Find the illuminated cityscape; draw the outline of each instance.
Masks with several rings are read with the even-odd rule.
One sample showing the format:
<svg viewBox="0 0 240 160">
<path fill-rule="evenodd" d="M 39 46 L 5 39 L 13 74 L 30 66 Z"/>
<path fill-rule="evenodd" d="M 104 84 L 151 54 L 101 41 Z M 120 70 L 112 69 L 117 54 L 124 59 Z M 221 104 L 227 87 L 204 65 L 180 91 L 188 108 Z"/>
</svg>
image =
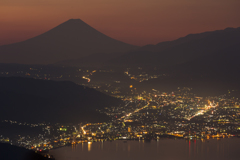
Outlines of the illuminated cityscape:
<svg viewBox="0 0 240 160">
<path fill-rule="evenodd" d="M 75 1 L 58 0 L 45 1 L 15 0 L 9 1 L 3 0 L 0 4 L 0 22 L 1 26 L 0 47 L 0 160 L 77 160 L 81 159 L 92 160 L 144 160 L 148 159 L 155 160 L 239 160 L 240 126 L 240 39 L 239 0 L 222 1 L 210 0 L 197 1 L 187 0 L 173 1 L 165 0 L 161 1 L 153 0 L 123 0 L 115 1 L 107 0 Z"/>
<path fill-rule="evenodd" d="M 90 82 L 91 76 L 98 71 L 82 71 L 88 74 L 83 74 L 82 78 L 87 80 L 84 85 L 89 87 L 98 86 L 97 89 L 110 95 L 122 99 L 123 103 L 118 106 L 106 107 L 97 111 L 105 114 L 112 120 L 101 123 L 96 123 L 82 122 L 77 124 L 43 123 L 33 124 L 8 120 L 2 121 L 1 124 L 8 126 L 26 126 L 33 130 L 33 134 L 14 135 L 10 134 L 1 135 L 0 141 L 5 142 L 35 150 L 41 152 L 62 146 L 71 145 L 79 143 L 104 141 L 125 140 L 150 140 L 164 138 L 172 138 L 199 139 L 203 140 L 213 138 L 226 138 L 239 136 L 240 126 L 240 100 L 231 96 L 227 93 L 223 95 L 211 97 L 200 97 L 192 93 L 189 87 L 178 88 L 174 91 L 167 93 L 152 88 L 150 92 L 140 91 L 132 85 L 126 85 L 125 90 L 119 91 L 121 87 L 117 86 L 119 84 L 114 81 L 110 84 L 105 84 L 98 83 Z M 53 78 L 49 74 L 49 79 Z"/>
</svg>

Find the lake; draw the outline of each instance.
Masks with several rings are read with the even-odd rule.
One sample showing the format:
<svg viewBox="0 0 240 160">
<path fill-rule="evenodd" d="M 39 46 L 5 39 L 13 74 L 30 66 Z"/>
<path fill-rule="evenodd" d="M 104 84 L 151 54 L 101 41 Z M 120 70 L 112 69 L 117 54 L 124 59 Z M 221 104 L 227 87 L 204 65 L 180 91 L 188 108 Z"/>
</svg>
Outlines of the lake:
<svg viewBox="0 0 240 160">
<path fill-rule="evenodd" d="M 58 160 L 121 160 L 240 160 L 240 138 L 226 138 L 224 139 L 196 140 L 190 141 L 182 139 L 161 139 L 157 141 L 152 141 L 150 142 L 141 140 L 139 141 L 125 141 L 119 140 L 111 142 L 103 142 L 85 143 L 64 147 L 52 150 L 49 152 Z"/>
</svg>

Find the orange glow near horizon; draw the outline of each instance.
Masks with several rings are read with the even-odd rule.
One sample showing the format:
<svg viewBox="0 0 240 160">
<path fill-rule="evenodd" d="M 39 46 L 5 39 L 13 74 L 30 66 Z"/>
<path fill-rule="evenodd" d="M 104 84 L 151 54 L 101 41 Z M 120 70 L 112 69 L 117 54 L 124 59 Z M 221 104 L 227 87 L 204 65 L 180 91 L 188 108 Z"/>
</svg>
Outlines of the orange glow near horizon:
<svg viewBox="0 0 240 160">
<path fill-rule="evenodd" d="M 72 0 L 18 0 L 0 0 L 0 45 L 8 44 L 25 40 L 41 34 L 66 21 L 73 18 L 79 18 L 101 32 L 115 39 L 131 44 L 138 45 L 155 44 L 164 41 L 173 40 L 191 33 L 196 33 L 224 29 L 228 27 L 240 27 L 240 23 L 239 19 L 240 13 L 240 0 L 234 0 L 153 0 Z"/>
</svg>

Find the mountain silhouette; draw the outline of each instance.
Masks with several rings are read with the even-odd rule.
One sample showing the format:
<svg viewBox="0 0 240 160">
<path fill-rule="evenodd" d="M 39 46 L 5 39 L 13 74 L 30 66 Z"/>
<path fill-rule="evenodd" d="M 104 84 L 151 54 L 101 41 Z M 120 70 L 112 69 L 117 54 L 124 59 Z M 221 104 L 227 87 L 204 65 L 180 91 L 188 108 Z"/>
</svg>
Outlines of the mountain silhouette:
<svg viewBox="0 0 240 160">
<path fill-rule="evenodd" d="M 236 43 L 236 44 L 230 46 L 230 47 L 223 49 L 220 51 L 210 55 L 206 55 L 187 62 L 185 63 L 174 66 L 170 69 L 171 73 L 178 74 L 178 73 L 188 75 L 192 75 L 211 76 L 222 75 L 220 76 L 230 77 L 236 79 L 237 77 L 240 78 L 240 77 L 237 73 L 238 73 L 240 69 L 240 65 L 239 61 L 240 57 L 240 43 Z"/>
<path fill-rule="evenodd" d="M 238 28 L 227 28 L 223 30 L 220 30 L 195 34 L 191 34 L 173 41 L 163 42 L 156 45 L 148 45 L 140 48 L 135 51 L 130 52 L 117 58 L 113 59 L 108 62 L 114 65 L 124 65 L 141 66 L 145 66 L 149 65 L 154 66 L 168 66 L 180 64 L 190 61 L 203 56 L 207 56 L 215 54 L 232 46 L 233 45 L 240 43 L 240 27 Z"/>
<path fill-rule="evenodd" d="M 158 70 L 161 73 L 167 74 L 168 76 L 163 78 L 161 77 L 155 79 L 151 79 L 142 83 L 142 84 L 138 86 L 134 85 L 139 89 L 141 86 L 143 89 L 148 88 L 154 88 L 158 90 L 170 91 L 174 90 L 179 87 L 188 87 L 193 89 L 192 91 L 199 96 L 214 96 L 226 94 L 234 89 L 235 93 L 230 92 L 236 96 L 240 96 L 240 86 L 239 82 L 240 80 L 240 76 L 238 73 L 240 69 L 240 65 L 239 61 L 240 57 L 240 43 L 237 43 L 219 51 L 213 54 L 202 56 L 184 63 L 167 67 L 163 67 Z"/>
<path fill-rule="evenodd" d="M 17 43 L 8 45 L 0 46 L 0 63 L 9 63 L 32 64 L 50 64 L 66 60 L 79 58 L 93 54 L 100 53 L 112 53 L 116 54 L 125 52 L 136 49 L 138 47 L 118 41 L 105 35 L 98 31 L 79 19 L 71 19 L 40 35 L 22 42 Z"/>
<path fill-rule="evenodd" d="M 107 116 L 96 111 L 96 109 L 102 109 L 105 107 L 117 106 L 123 102 L 121 100 L 104 94 L 93 89 L 79 85 L 69 81 L 51 81 L 34 79 L 30 78 L 10 77 L 0 77 L 0 110 L 1 108 L 0 116 L 0 120 L 8 119 L 15 120 L 23 122 L 55 122 L 76 123 L 85 121 L 96 122 L 108 120 L 108 116 Z"/>
<path fill-rule="evenodd" d="M 32 150 L 24 149 L 26 148 L 16 146 L 6 143 L 0 143 L 0 159 L 3 160 L 53 160 L 53 158 L 50 158 L 52 159 L 43 156 L 43 155 L 36 153 Z"/>
</svg>

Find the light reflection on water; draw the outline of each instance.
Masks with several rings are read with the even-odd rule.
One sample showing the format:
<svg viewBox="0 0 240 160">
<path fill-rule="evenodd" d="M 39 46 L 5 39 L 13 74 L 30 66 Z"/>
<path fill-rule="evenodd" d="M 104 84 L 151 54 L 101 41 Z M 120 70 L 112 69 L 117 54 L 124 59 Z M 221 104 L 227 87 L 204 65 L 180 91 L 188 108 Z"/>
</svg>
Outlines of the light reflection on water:
<svg viewBox="0 0 240 160">
<path fill-rule="evenodd" d="M 88 142 L 88 151 L 91 151 L 92 142 Z"/>
<path fill-rule="evenodd" d="M 145 141 L 128 141 L 125 143 L 119 139 L 119 141 L 107 142 L 84 143 L 52 150 L 49 152 L 58 160 L 77 160 L 81 159 L 92 160 L 98 159 L 109 160 L 136 160 L 147 160 L 145 159 L 157 160 L 161 159 L 166 160 L 212 160 L 216 159 L 221 160 L 240 160 L 240 148 L 239 150 L 240 138 L 230 138 L 228 139 L 222 139 L 200 140 L 191 141 L 185 140 L 161 139 L 158 141 L 153 141 L 149 142 Z"/>
</svg>

